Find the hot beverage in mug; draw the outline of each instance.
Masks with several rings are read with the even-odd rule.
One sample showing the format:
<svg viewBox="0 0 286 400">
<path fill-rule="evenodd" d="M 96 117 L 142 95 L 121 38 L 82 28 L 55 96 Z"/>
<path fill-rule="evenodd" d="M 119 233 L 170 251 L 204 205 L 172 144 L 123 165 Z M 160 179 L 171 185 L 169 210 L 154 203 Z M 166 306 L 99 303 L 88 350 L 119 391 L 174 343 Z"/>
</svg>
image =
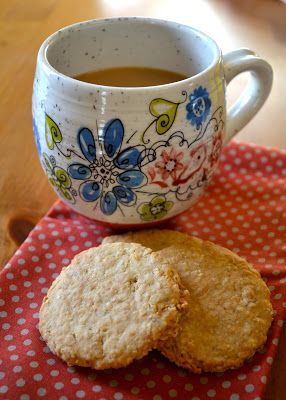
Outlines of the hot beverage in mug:
<svg viewBox="0 0 286 400">
<path fill-rule="evenodd" d="M 111 68 L 91 71 L 77 75 L 74 78 L 81 81 L 98 85 L 122 87 L 135 87 L 156 86 L 179 81 L 188 78 L 185 75 L 178 73 L 162 69 L 154 68 L 132 67 L 119 67 L 117 68 Z"/>
</svg>

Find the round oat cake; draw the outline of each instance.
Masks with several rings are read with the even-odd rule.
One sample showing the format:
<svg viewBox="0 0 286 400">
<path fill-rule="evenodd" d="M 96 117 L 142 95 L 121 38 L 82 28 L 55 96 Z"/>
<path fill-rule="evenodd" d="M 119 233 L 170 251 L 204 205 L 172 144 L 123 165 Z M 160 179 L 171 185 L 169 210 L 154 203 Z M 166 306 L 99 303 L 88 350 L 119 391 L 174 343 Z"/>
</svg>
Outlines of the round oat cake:
<svg viewBox="0 0 286 400">
<path fill-rule="evenodd" d="M 243 259 L 226 249 L 209 242 L 198 239 L 182 233 L 168 230 L 151 230 L 125 234 L 120 236 L 112 236 L 105 240 L 110 242 L 117 240 L 137 242 L 145 245 L 151 248 L 174 265 L 180 276 L 183 284 L 190 292 L 190 305 L 180 321 L 181 326 L 178 335 L 174 338 L 162 342 L 157 346 L 163 354 L 180 366 L 185 367 L 196 373 L 204 371 L 219 372 L 232 368 L 237 368 L 247 359 L 251 357 L 266 341 L 268 330 L 271 324 L 273 311 L 270 301 L 270 292 L 257 271 Z"/>
<path fill-rule="evenodd" d="M 175 265 L 183 283 L 190 293 L 190 306 L 181 321 L 181 329 L 176 337 L 161 343 L 158 347 L 164 355 L 177 364 L 198 373 L 203 371 L 216 372 L 221 372 L 231 368 L 237 368 L 242 365 L 244 361 L 252 356 L 265 342 L 267 338 L 267 333 L 272 321 L 272 309 L 269 290 L 259 274 L 244 260 L 228 250 L 208 242 L 196 243 L 192 246 L 182 245 L 172 246 L 157 252 Z"/>
<path fill-rule="evenodd" d="M 69 365 L 89 366 L 96 369 L 115 368 L 126 366 L 134 360 L 142 357 L 157 345 L 158 339 L 163 340 L 177 333 L 179 321 L 183 310 L 187 307 L 188 291 L 182 288 L 178 274 L 171 268 L 170 264 L 158 254 L 138 244 L 122 243 L 114 243 L 92 248 L 77 255 L 68 267 L 63 269 L 61 273 L 52 285 L 43 301 L 40 311 L 39 331 L 53 353 L 60 357 Z"/>
</svg>

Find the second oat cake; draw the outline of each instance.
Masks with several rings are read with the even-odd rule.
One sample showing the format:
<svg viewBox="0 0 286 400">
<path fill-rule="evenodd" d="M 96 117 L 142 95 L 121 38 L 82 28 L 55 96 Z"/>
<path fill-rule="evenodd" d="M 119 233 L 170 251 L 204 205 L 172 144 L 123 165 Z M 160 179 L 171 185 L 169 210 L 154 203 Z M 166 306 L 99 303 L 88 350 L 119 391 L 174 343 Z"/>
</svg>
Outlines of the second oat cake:
<svg viewBox="0 0 286 400">
<path fill-rule="evenodd" d="M 181 320 L 181 327 L 176 337 L 160 343 L 158 347 L 163 354 L 180 366 L 185 367 L 196 373 L 204 371 L 219 372 L 232 368 L 237 368 L 257 350 L 263 345 L 267 338 L 267 333 L 271 324 L 273 311 L 270 301 L 270 292 L 257 271 L 243 259 L 230 251 L 222 247 L 179 232 L 168 230 L 146 230 L 108 237 L 104 241 L 109 243 L 117 241 L 140 243 L 151 248 L 176 267 L 183 284 L 190 291 L 190 306 Z"/>
</svg>

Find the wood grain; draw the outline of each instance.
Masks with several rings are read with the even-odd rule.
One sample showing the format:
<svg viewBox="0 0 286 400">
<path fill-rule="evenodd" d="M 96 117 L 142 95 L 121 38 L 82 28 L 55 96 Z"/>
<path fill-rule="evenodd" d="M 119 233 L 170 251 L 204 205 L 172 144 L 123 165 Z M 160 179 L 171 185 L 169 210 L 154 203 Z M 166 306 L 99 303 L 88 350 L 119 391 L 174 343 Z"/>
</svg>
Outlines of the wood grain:
<svg viewBox="0 0 286 400">
<path fill-rule="evenodd" d="M 32 85 L 37 53 L 40 44 L 49 34 L 66 25 L 88 19 L 124 15 L 143 15 L 174 20 L 191 25 L 212 35 L 225 52 L 244 45 L 255 50 L 272 64 L 275 78 L 272 92 L 262 111 L 239 133 L 238 138 L 251 142 L 285 149 L 286 141 L 285 129 L 286 123 L 285 103 L 286 85 L 285 73 L 286 69 L 286 6 L 279 0 L 192 0 L 160 0 L 154 1 L 150 0 L 86 0 L 82 2 L 75 0 L 47 0 L 43 1 L 29 0 L 1 0 L 0 17 L 0 74 L 1 78 L 0 95 L 0 141 L 1 145 L 0 170 L 0 191 L 1 195 L 0 208 L 0 266 L 4 265 L 27 235 L 29 231 L 46 212 L 56 198 L 55 194 L 48 184 L 40 166 L 34 144 L 31 125 L 31 103 Z M 286 400 L 286 353 L 281 346 L 286 347 L 286 334 L 284 329 L 271 381 L 268 387 L 267 400 Z M 232 83 L 229 92 L 230 102 L 240 93 L 245 84 L 246 78 L 242 76 Z"/>
</svg>

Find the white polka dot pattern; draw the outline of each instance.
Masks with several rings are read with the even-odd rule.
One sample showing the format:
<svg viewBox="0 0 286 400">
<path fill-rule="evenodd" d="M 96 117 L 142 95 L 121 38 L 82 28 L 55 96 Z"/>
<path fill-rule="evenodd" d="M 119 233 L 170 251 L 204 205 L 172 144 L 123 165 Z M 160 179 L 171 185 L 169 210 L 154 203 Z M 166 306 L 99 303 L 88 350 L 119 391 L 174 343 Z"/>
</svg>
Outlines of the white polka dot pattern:
<svg viewBox="0 0 286 400">
<path fill-rule="evenodd" d="M 132 400 L 136 398 L 152 400 L 183 399 L 251 400 L 262 398 L 273 361 L 286 311 L 286 248 L 285 244 L 286 216 L 285 204 L 286 196 L 286 152 L 266 149 L 255 146 L 233 142 L 225 148 L 219 169 L 206 193 L 195 207 L 169 222 L 166 227 L 180 230 L 226 247 L 244 257 L 258 269 L 270 288 L 275 317 L 266 346 L 262 349 L 240 369 L 218 374 L 195 375 L 169 362 L 157 352 L 153 352 L 124 369 L 100 371 L 67 366 L 51 353 L 49 349 L 41 339 L 37 328 L 39 307 L 48 288 L 64 266 L 68 265 L 76 253 L 99 244 L 103 237 L 111 233 L 111 229 L 76 214 L 58 201 L 47 215 L 35 228 L 1 273 L 0 280 L 0 316 L 1 338 L 0 365 L 0 397 L 11 399 L 61 399 Z"/>
</svg>

